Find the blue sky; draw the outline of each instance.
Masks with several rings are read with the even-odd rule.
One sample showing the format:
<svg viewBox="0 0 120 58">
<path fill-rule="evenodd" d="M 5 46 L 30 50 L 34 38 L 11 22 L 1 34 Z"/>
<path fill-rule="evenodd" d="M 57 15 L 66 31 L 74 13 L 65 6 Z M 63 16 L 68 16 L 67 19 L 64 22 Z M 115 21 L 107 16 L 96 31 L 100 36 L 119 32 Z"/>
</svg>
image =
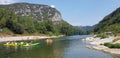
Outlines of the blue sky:
<svg viewBox="0 0 120 58">
<path fill-rule="evenodd" d="M 81 26 L 92 25 L 96 24 L 101 20 L 107 15 L 114 11 L 116 8 L 120 7 L 120 0 L 6 0 L 3 1 L 4 0 L 2 0 L 3 2 L 4 4 L 4 1 L 6 1 L 10 1 L 7 3 L 11 2 L 9 3 L 20 2 L 26 2 L 33 3 L 42 4 L 51 5 L 55 5 L 55 6 L 61 13 L 64 20 L 75 26 Z M 1 4 L 1 1 L 0 2 Z"/>
</svg>

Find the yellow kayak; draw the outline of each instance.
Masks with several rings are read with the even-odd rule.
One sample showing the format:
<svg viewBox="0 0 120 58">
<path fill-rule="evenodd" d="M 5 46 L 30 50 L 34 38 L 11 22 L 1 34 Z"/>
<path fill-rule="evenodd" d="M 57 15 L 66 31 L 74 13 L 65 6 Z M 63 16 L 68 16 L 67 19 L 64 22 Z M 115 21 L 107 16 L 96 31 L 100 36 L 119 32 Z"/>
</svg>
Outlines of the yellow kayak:
<svg viewBox="0 0 120 58">
<path fill-rule="evenodd" d="M 5 43 L 5 44 L 2 45 L 6 46 L 17 46 L 17 44 L 10 44 Z"/>
<path fill-rule="evenodd" d="M 20 43 L 6 43 L 2 45 L 7 46 L 35 46 L 41 44 L 39 43 L 22 43 L 24 44 Z"/>
</svg>

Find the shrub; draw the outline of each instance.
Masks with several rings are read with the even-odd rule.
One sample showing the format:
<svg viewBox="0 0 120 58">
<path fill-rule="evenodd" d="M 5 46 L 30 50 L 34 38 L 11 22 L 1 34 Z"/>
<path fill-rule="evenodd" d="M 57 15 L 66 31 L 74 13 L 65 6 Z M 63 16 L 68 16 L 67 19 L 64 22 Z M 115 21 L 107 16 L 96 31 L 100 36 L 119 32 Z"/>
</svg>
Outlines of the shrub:
<svg viewBox="0 0 120 58">
<path fill-rule="evenodd" d="M 6 24 L 7 28 L 8 28 L 16 34 L 23 34 L 24 33 L 24 29 L 22 25 L 11 20 L 9 20 L 6 22 L 7 26 Z"/>
<path fill-rule="evenodd" d="M 118 43 L 114 44 L 110 43 L 104 43 L 104 46 L 106 46 L 110 48 L 120 48 L 120 44 Z"/>
<path fill-rule="evenodd" d="M 106 46 L 110 48 L 111 46 L 112 48 L 112 44 L 110 43 L 104 43 L 104 46 Z"/>
<path fill-rule="evenodd" d="M 12 31 L 7 28 L 3 28 L 1 32 L 2 33 L 12 35 L 13 34 Z"/>
<path fill-rule="evenodd" d="M 98 33 L 96 37 L 100 37 L 102 39 L 107 37 L 109 36 L 103 33 L 99 34 Z"/>
</svg>

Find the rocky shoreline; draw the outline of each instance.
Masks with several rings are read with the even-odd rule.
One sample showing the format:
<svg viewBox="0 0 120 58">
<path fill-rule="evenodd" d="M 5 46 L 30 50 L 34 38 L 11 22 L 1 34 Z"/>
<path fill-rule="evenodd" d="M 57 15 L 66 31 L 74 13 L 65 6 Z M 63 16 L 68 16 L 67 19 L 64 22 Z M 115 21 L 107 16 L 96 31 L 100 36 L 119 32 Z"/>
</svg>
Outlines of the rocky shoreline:
<svg viewBox="0 0 120 58">
<path fill-rule="evenodd" d="M 15 41 L 19 41 L 28 40 L 36 40 L 43 39 L 52 38 L 56 38 L 63 37 L 65 35 L 60 35 L 58 36 L 16 36 L 12 37 L 14 36 L 6 37 L 0 37 L 0 42 Z"/>
<path fill-rule="evenodd" d="M 109 48 L 103 45 L 100 45 L 107 42 L 111 42 L 116 38 L 118 37 L 113 37 L 105 38 L 101 39 L 97 37 L 96 38 L 94 37 L 88 37 L 82 40 L 85 41 L 89 43 L 90 44 L 85 46 L 88 48 L 98 50 L 109 53 L 117 55 L 120 55 L 120 48 Z"/>
</svg>

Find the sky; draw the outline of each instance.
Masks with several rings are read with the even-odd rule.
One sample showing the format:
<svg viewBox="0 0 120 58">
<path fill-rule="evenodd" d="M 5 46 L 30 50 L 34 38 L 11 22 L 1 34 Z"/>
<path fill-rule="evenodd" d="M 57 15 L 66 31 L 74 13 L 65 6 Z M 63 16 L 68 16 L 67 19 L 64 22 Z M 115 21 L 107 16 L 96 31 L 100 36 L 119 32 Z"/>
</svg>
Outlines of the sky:
<svg viewBox="0 0 120 58">
<path fill-rule="evenodd" d="M 87 25 L 91 26 L 96 24 L 100 21 L 107 15 L 114 11 L 119 7 L 120 7 L 120 0 L 0 0 L 0 4 L 9 4 L 19 2 L 25 2 L 37 4 L 43 4 L 51 6 L 51 5 L 61 12 L 62 16 L 63 19 L 69 23 L 75 26 L 87 26 Z"/>
</svg>

